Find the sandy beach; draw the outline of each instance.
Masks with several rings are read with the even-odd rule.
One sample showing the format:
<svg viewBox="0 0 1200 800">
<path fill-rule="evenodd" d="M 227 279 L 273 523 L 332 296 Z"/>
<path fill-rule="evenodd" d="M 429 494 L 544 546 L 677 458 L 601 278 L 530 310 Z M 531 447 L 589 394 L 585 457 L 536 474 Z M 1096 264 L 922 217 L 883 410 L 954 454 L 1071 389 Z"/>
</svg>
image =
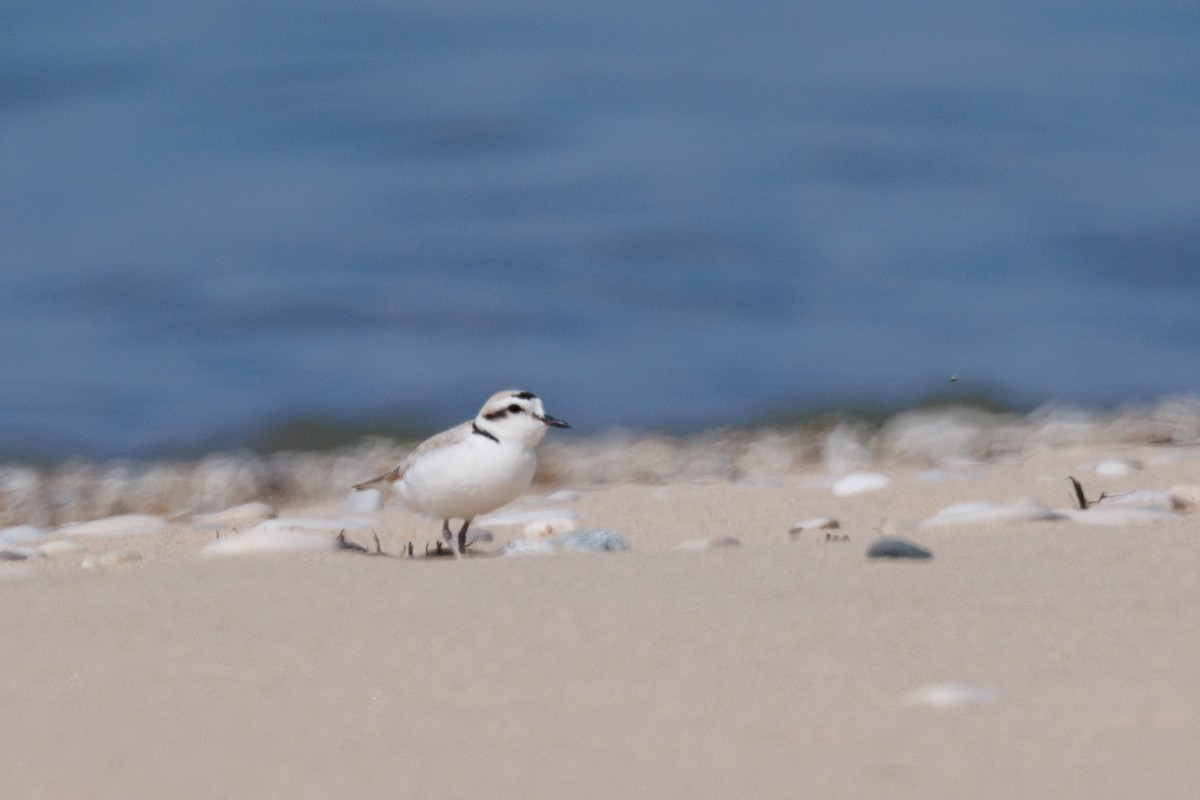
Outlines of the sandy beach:
<svg viewBox="0 0 1200 800">
<path fill-rule="evenodd" d="M 366 548 L 210 554 L 214 540 L 245 535 L 250 523 L 222 528 L 175 516 L 151 532 L 72 533 L 51 529 L 0 566 L 0 704 L 0 796 L 15 798 L 691 798 L 768 797 L 1179 798 L 1193 796 L 1200 772 L 1200 520 L 1187 494 L 1200 483 L 1200 450 L 1193 446 L 1082 444 L 941 466 L 894 462 L 860 465 L 891 480 L 885 488 L 839 496 L 828 464 L 803 464 L 724 478 L 566 483 L 551 476 L 506 512 L 620 533 L 628 550 L 503 557 L 505 544 L 526 538 L 525 523 L 487 525 L 495 537 L 465 560 L 422 556 L 439 526 L 392 505 L 364 516 L 345 538 Z M 884 536 L 902 538 L 933 552 L 933 559 L 868 559 L 866 549 Z M 282 518 L 343 520 L 341 497 L 275 510 Z M 1058 518 L 1077 505 L 1068 475 L 1078 478 L 1095 510 L 1136 509 L 1107 516 Z M 792 531 L 798 520 L 835 518 L 839 526 Z M 962 517 L 923 524 L 948 508 Z"/>
<path fill-rule="evenodd" d="M 0 333 L 0 800 L 1195 800 L 1200 797 L 1200 177 L 1197 151 L 1200 2 L 924 3 L 467 2 L 67 3 L 0 5 Z M 441 547 L 444 516 L 462 533 L 465 555 Z"/>
</svg>

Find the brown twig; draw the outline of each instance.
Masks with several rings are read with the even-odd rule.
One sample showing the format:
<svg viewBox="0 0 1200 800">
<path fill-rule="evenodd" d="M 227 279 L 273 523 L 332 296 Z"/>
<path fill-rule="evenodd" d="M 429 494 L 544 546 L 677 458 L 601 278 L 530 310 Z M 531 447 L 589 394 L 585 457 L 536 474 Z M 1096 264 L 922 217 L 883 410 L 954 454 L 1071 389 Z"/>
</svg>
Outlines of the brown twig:
<svg viewBox="0 0 1200 800">
<path fill-rule="evenodd" d="M 1074 488 L 1075 494 L 1081 510 L 1085 510 L 1090 507 L 1098 504 L 1106 499 L 1124 496 L 1130 493 L 1126 492 L 1111 494 L 1103 491 L 1096 500 L 1090 501 L 1086 499 L 1083 488 L 1079 481 L 1074 478 L 1069 476 Z"/>
<path fill-rule="evenodd" d="M 339 548 L 359 552 L 366 553 L 367 549 L 354 542 L 346 540 L 344 528 L 338 535 L 336 540 Z"/>
<path fill-rule="evenodd" d="M 1068 475 L 1067 478 L 1071 485 L 1075 487 L 1075 500 L 1079 500 L 1079 511 L 1087 511 L 1087 499 L 1084 494 L 1084 487 L 1081 486 L 1079 481 L 1076 481 L 1073 476 Z"/>
</svg>

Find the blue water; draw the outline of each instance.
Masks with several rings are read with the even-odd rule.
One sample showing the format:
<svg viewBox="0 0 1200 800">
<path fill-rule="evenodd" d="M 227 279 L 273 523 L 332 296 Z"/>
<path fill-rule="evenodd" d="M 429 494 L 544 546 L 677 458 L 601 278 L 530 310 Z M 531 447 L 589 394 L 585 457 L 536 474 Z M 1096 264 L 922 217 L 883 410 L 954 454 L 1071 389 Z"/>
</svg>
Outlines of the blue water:
<svg viewBox="0 0 1200 800">
<path fill-rule="evenodd" d="M 1200 389 L 1200 6 L 1190 2 L 769 2 L 317 2 L 61 4 L 11 0 L 0 7 L 0 377 L 0 453 L 131 455 L 300 416 L 413 418 L 436 425 L 466 419 L 495 388 L 530 388 L 578 428 L 714 425 L 806 405 L 904 402 L 954 387 L 986 386 L 1021 402 L 1111 403 Z"/>
</svg>

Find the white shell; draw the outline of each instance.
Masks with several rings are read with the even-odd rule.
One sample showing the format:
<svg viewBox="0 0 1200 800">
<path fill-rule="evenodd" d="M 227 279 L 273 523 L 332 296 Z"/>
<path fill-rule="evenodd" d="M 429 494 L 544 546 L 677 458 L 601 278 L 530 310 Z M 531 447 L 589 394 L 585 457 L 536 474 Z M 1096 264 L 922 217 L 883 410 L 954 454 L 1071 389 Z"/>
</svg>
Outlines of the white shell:
<svg viewBox="0 0 1200 800">
<path fill-rule="evenodd" d="M 880 490 L 891 486 L 892 482 L 890 478 L 879 473 L 864 472 L 848 475 L 838 480 L 831 489 L 834 496 L 849 496 L 867 492 Z"/>
<path fill-rule="evenodd" d="M 926 528 L 956 525 L 968 525 L 1018 522 L 1061 519 L 1062 515 L 1029 499 L 1022 499 L 1009 504 L 1001 504 L 989 501 L 956 504 L 942 509 L 933 516 L 920 522 L 920 527 Z"/>
<path fill-rule="evenodd" d="M 546 502 L 555 503 L 559 503 L 572 502 L 581 499 L 583 495 L 582 491 L 567 489 L 563 489 L 554 492 L 548 495 L 544 498 Z"/>
<path fill-rule="evenodd" d="M 733 537 L 711 537 L 711 538 L 688 541 L 678 545 L 673 549 L 689 551 L 703 551 L 733 547 L 740 547 L 742 544 L 739 540 Z"/>
<path fill-rule="evenodd" d="M 789 528 L 789 535 L 793 537 L 805 531 L 818 530 L 828 530 L 840 528 L 840 523 L 836 518 L 830 517 L 818 517 L 796 522 Z"/>
<path fill-rule="evenodd" d="M 269 552 L 337 550 L 338 546 L 336 539 L 327 533 L 308 530 L 280 528 L 263 523 L 247 532 L 223 537 L 208 544 L 201 551 L 204 555 L 217 556 Z"/>
<path fill-rule="evenodd" d="M 130 514 L 113 516 L 64 526 L 57 531 L 58 535 L 79 536 L 113 536 L 140 535 L 162 532 L 169 524 L 161 518 L 149 515 Z"/>
<path fill-rule="evenodd" d="M 57 539 L 40 544 L 37 549 L 45 556 L 51 557 L 65 553 L 73 552 L 77 552 L 84 549 L 83 545 L 71 540 L 65 539 Z"/>
<path fill-rule="evenodd" d="M 929 685 L 906 692 L 902 699 L 903 705 L 926 705 L 943 709 L 986 704 L 997 701 L 1000 696 L 998 691 L 989 687 L 964 684 L 942 683 Z"/>
<path fill-rule="evenodd" d="M 1180 510 L 1171 492 L 1156 490 L 1140 490 L 1126 493 L 1110 494 L 1095 502 L 1092 506 L 1105 509 L 1112 508 L 1130 507 L 1170 512 Z"/>
<path fill-rule="evenodd" d="M 194 517 L 194 522 L 207 525 L 230 526 L 274 518 L 277 514 L 272 507 L 265 503 L 259 502 L 250 502 L 212 513 Z"/>
<path fill-rule="evenodd" d="M 139 552 L 130 550 L 114 550 L 87 556 L 81 563 L 82 568 L 87 569 L 105 568 L 142 560 L 143 556 Z"/>
<path fill-rule="evenodd" d="M 296 532 L 317 532 L 330 533 L 335 535 L 342 530 L 364 530 L 370 528 L 370 523 L 359 518 L 351 517 L 326 518 L 290 517 L 279 517 L 274 519 L 264 520 L 247 532 L 266 531 L 287 533 Z"/>
<path fill-rule="evenodd" d="M 1073 521 L 1089 524 L 1108 526 L 1123 526 L 1174 521 L 1184 519 L 1179 514 L 1151 509 L 1131 507 L 1093 507 L 1086 510 L 1070 509 L 1062 509 L 1057 512 Z"/>
<path fill-rule="evenodd" d="M 1096 474 L 1107 476 L 1126 476 L 1135 474 L 1142 469 L 1141 463 L 1130 459 L 1112 458 L 1101 460 L 1095 467 Z"/>
</svg>

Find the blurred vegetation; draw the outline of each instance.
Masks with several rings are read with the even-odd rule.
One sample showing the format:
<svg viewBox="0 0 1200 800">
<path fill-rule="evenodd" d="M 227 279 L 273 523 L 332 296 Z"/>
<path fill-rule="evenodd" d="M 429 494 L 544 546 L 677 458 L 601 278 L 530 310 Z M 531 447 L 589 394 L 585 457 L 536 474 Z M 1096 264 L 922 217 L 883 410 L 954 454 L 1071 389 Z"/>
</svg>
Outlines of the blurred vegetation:
<svg viewBox="0 0 1200 800">
<path fill-rule="evenodd" d="M 940 411 L 956 409 L 970 410 L 998 415 L 1021 414 L 1033 410 L 1013 403 L 1000 391 L 986 388 L 961 391 L 949 388 L 912 401 L 901 401 L 889 403 L 868 400 L 862 403 L 846 403 L 800 407 L 783 407 L 765 414 L 751 427 L 782 428 L 801 428 L 820 431 L 830 429 L 843 422 L 855 422 L 877 430 L 899 414 L 915 411 Z"/>
<path fill-rule="evenodd" d="M 314 417 L 303 417 L 287 420 L 267 427 L 249 438 L 245 446 L 255 453 L 264 454 L 288 451 L 325 451 L 352 445 L 370 437 L 382 437 L 403 441 L 419 441 L 435 432 L 432 427 L 398 420 L 365 420 L 346 422 Z"/>
</svg>

